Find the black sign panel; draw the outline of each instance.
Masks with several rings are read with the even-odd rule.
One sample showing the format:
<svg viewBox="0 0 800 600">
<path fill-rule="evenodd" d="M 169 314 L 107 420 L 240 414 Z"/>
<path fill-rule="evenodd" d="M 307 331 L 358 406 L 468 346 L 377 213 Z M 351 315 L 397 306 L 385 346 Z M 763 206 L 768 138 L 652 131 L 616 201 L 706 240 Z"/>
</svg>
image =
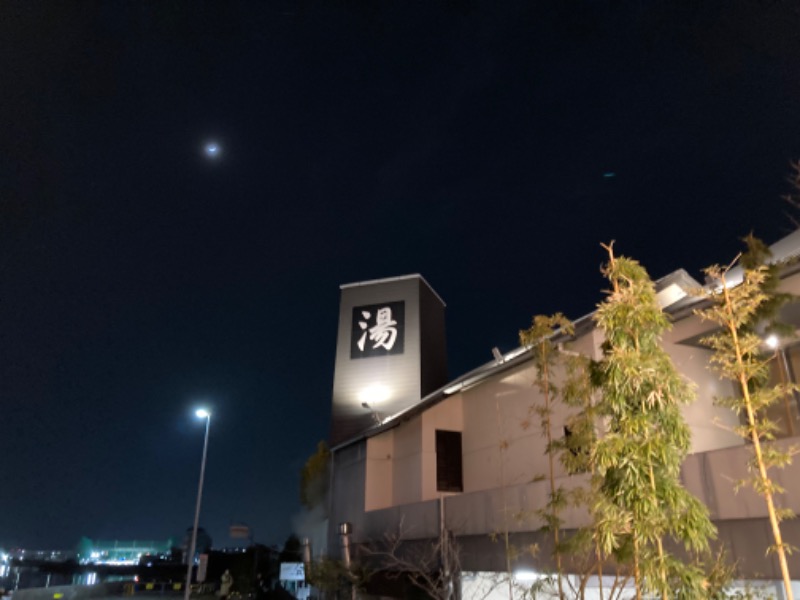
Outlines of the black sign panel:
<svg viewBox="0 0 800 600">
<path fill-rule="evenodd" d="M 404 348 L 405 302 L 400 301 L 354 307 L 352 319 L 351 342 L 351 359 L 399 354 L 403 354 Z"/>
</svg>

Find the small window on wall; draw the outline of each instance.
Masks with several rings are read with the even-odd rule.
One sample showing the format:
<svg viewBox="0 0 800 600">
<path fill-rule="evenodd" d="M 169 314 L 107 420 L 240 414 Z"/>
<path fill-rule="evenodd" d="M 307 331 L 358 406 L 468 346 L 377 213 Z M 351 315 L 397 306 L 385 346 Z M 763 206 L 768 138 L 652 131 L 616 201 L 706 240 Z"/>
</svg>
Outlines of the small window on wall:
<svg viewBox="0 0 800 600">
<path fill-rule="evenodd" d="M 441 430 L 436 430 L 436 463 L 437 491 L 446 492 L 463 492 L 462 459 L 462 451 L 461 432 Z"/>
<path fill-rule="evenodd" d="M 569 474 L 574 474 L 585 473 L 589 458 L 587 448 L 579 444 L 570 425 L 565 425 L 563 429 L 564 433 L 563 443 L 565 449 L 569 450 L 569 456 L 562 455 L 562 459 Z"/>
</svg>

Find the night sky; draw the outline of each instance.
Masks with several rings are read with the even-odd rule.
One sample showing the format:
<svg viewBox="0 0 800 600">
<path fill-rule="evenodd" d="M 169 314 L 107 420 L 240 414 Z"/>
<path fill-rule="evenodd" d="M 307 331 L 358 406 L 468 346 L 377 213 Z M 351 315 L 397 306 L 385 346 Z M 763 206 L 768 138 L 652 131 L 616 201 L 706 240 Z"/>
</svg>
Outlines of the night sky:
<svg viewBox="0 0 800 600">
<path fill-rule="evenodd" d="M 697 278 L 705 265 L 732 259 L 749 230 L 771 242 L 790 232 L 797 214 L 780 196 L 789 192 L 790 161 L 800 158 L 800 18 L 797 1 L 781 0 L 508 0 L 176 2 L 51 2 L 4 0 L 0 8 L 0 547 L 73 548 L 81 535 L 97 539 L 160 539 L 179 536 L 192 522 L 204 431 L 192 410 L 203 401 L 214 411 L 201 525 L 223 546 L 231 522 L 249 523 L 258 542 L 282 545 L 297 515 L 299 469 L 328 431 L 340 284 L 420 272 L 446 301 L 450 378 L 491 360 L 491 347 L 510 350 L 534 314 L 562 311 L 574 319 L 591 311 L 602 296 L 602 243 L 616 238 L 618 251 L 641 260 L 655 278 L 684 267 Z M 203 153 L 205 143 L 220 145 L 215 158 Z"/>
</svg>

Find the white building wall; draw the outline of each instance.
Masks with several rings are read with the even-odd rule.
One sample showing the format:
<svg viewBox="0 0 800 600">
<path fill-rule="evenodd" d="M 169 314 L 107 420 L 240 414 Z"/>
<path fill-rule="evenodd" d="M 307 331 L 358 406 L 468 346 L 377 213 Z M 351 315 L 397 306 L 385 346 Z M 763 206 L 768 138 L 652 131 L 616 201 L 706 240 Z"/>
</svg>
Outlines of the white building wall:
<svg viewBox="0 0 800 600">
<path fill-rule="evenodd" d="M 547 441 L 542 430 L 541 418 L 536 407 L 544 407 L 544 399 L 536 383 L 536 368 L 530 361 L 486 380 L 462 392 L 464 409 L 464 492 L 470 492 L 526 484 L 538 478 L 550 476 L 546 450 Z M 563 438 L 565 424 L 576 409 L 568 407 L 557 399 L 551 402 L 551 431 L 554 439 Z M 599 345 L 599 338 L 594 331 L 569 344 L 568 351 L 597 354 Z M 564 380 L 563 368 L 555 367 L 551 376 L 554 383 L 559 386 Z M 565 477 L 566 473 L 559 460 L 554 460 L 555 477 Z"/>
<path fill-rule="evenodd" d="M 546 443 L 540 432 L 539 418 L 532 412 L 540 394 L 533 386 L 532 368 L 527 364 L 504 373 L 462 393 L 464 406 L 463 458 L 464 462 L 464 492 L 470 492 L 495 488 L 507 485 L 514 485 L 529 481 L 542 472 L 544 452 Z"/>
<path fill-rule="evenodd" d="M 732 411 L 714 404 L 717 398 L 731 396 L 736 391 L 731 381 L 721 379 L 717 373 L 708 368 L 712 352 L 696 344 L 698 336 L 707 335 L 712 329 L 712 325 L 696 316 L 691 316 L 676 323 L 671 330 L 664 336 L 663 347 L 669 354 L 678 371 L 693 383 L 696 395 L 695 401 L 683 407 L 682 412 L 692 434 L 690 453 L 695 453 L 742 445 L 744 441 L 731 430 L 739 424 L 737 415 Z M 691 343 L 682 343 L 686 340 L 695 340 Z"/>
</svg>

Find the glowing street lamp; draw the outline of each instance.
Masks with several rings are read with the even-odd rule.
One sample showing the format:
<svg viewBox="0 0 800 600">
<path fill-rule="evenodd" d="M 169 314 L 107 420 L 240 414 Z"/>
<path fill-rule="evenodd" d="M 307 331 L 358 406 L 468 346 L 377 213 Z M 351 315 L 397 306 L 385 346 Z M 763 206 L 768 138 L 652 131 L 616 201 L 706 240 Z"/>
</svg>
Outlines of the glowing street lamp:
<svg viewBox="0 0 800 600">
<path fill-rule="evenodd" d="M 184 599 L 189 600 L 191 587 L 192 572 L 196 547 L 198 529 L 203 487 L 208 445 L 211 413 L 205 409 L 197 409 L 194 414 L 199 418 L 206 419 L 206 426 L 199 482 L 196 503 L 196 507 L 190 547 L 187 557 L 187 572 Z"/>
</svg>

